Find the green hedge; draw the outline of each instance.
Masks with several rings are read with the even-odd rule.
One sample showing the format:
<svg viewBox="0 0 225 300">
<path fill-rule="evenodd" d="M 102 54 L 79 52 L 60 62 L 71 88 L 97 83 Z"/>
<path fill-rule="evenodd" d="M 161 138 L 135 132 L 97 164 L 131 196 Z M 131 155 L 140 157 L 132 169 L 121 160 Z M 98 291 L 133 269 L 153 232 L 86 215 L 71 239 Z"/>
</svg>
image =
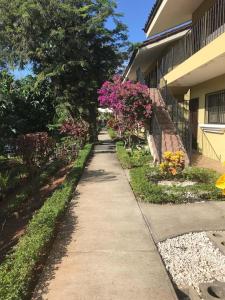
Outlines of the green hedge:
<svg viewBox="0 0 225 300">
<path fill-rule="evenodd" d="M 47 245 L 53 236 L 55 231 L 56 223 L 59 218 L 64 212 L 72 196 L 74 190 L 74 186 L 78 181 L 83 171 L 83 169 L 91 151 L 92 145 L 88 144 L 81 150 L 72 170 L 62 185 L 55 191 L 51 197 L 47 199 L 45 203 L 39 211 L 34 216 L 28 226 L 25 234 L 14 249 L 12 253 L 8 256 L 0 267 L 0 299 L 9 300 L 20 300 L 25 298 L 29 293 L 30 285 L 32 281 L 34 272 L 36 267 L 43 255 Z"/>
</svg>

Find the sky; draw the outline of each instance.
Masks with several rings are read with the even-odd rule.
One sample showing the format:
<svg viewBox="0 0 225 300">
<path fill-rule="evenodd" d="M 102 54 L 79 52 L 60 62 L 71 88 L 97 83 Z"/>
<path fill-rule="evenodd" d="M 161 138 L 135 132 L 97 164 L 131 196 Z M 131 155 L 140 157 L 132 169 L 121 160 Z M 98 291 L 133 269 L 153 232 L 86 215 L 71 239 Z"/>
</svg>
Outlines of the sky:
<svg viewBox="0 0 225 300">
<path fill-rule="evenodd" d="M 118 12 L 123 14 L 122 20 L 128 27 L 129 37 L 129 41 L 132 42 L 141 42 L 145 40 L 146 38 L 143 28 L 150 12 L 151 8 L 156 0 L 117 0 L 118 6 Z M 29 74 L 31 72 L 29 67 L 24 70 L 14 70 L 13 73 L 16 79 L 19 79 L 24 77 Z"/>
<path fill-rule="evenodd" d="M 146 38 L 144 31 L 141 29 L 143 29 L 146 22 L 151 9 L 155 1 L 153 0 L 117 0 L 118 6 L 118 12 L 120 12 L 124 14 L 123 21 L 128 27 L 129 33 L 129 40 L 132 42 L 140 42 L 145 40 Z"/>
</svg>

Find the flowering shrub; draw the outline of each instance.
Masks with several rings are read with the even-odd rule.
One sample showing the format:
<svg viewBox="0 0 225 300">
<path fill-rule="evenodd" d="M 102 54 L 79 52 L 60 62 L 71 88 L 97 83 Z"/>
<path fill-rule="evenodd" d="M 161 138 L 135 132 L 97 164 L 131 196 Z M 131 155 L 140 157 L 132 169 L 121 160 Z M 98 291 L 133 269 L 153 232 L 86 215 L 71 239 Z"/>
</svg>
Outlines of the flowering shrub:
<svg viewBox="0 0 225 300">
<path fill-rule="evenodd" d="M 49 137 L 47 132 L 41 132 L 39 133 L 35 133 L 22 135 L 17 138 L 16 145 L 16 150 L 18 155 L 21 156 L 24 163 L 28 168 L 31 172 L 35 167 L 39 167 L 46 162 L 46 160 L 53 151 L 54 147 L 54 140 L 50 137 Z"/>
<path fill-rule="evenodd" d="M 163 161 L 160 165 L 160 169 L 163 173 L 174 176 L 182 172 L 185 166 L 185 163 L 184 154 L 182 151 L 172 152 L 167 151 L 169 152 L 165 152 L 163 156 Z"/>
<path fill-rule="evenodd" d="M 130 81 L 123 82 L 122 76 L 114 76 L 112 82 L 108 81 L 103 84 L 101 88 L 98 92 L 99 96 L 99 101 L 100 105 L 104 107 L 108 107 L 114 111 L 117 117 L 118 121 L 118 125 L 119 129 L 122 133 L 126 131 L 132 132 L 137 129 L 138 125 L 143 125 L 144 122 L 151 117 L 152 110 L 152 106 L 151 101 L 149 95 L 148 87 L 140 83 L 134 83 Z"/>
<path fill-rule="evenodd" d="M 118 130 L 120 125 L 118 120 L 114 117 L 112 117 L 109 121 L 108 119 L 107 126 L 107 127 L 112 128 L 112 129 L 117 131 Z"/>
<path fill-rule="evenodd" d="M 86 141 L 88 133 L 89 127 L 87 123 L 83 120 L 77 120 L 69 119 L 63 123 L 60 129 L 60 133 L 67 136 L 74 138 L 74 139 L 79 141 L 82 146 Z"/>
</svg>

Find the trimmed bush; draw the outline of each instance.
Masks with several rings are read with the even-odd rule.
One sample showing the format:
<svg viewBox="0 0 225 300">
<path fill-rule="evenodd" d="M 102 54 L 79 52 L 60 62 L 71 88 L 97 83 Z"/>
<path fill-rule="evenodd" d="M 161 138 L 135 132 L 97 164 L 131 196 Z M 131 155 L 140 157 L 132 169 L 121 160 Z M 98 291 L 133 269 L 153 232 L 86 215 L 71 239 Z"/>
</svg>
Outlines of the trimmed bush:
<svg viewBox="0 0 225 300">
<path fill-rule="evenodd" d="M 0 267 L 0 299 L 9 300 L 21 300 L 28 296 L 35 269 L 40 260 L 44 254 L 46 247 L 53 236 L 55 231 L 56 224 L 59 218 L 64 212 L 73 194 L 74 186 L 78 181 L 92 148 L 92 145 L 88 144 L 80 152 L 78 157 L 75 162 L 72 170 L 65 180 L 63 184 L 55 191 L 51 197 L 47 199 L 45 203 L 42 207 L 34 216 L 27 228 L 26 232 L 19 242 Z"/>
</svg>

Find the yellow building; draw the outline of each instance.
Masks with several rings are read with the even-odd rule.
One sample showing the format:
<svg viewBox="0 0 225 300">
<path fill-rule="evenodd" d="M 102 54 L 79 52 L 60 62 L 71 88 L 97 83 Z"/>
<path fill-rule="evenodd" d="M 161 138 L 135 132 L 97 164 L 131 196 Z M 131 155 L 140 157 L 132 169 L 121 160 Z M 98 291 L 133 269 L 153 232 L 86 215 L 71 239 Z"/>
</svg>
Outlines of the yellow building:
<svg viewBox="0 0 225 300">
<path fill-rule="evenodd" d="M 225 161 L 225 0 L 157 0 L 148 18 L 145 29 L 148 39 L 134 52 L 124 74 L 125 79 L 138 80 L 147 84 L 154 104 L 154 113 L 150 128 L 150 138 L 151 149 L 156 160 L 160 160 L 164 151 L 182 149 L 186 152 L 187 158 L 191 160 L 193 153 L 197 152 L 216 161 Z"/>
</svg>

